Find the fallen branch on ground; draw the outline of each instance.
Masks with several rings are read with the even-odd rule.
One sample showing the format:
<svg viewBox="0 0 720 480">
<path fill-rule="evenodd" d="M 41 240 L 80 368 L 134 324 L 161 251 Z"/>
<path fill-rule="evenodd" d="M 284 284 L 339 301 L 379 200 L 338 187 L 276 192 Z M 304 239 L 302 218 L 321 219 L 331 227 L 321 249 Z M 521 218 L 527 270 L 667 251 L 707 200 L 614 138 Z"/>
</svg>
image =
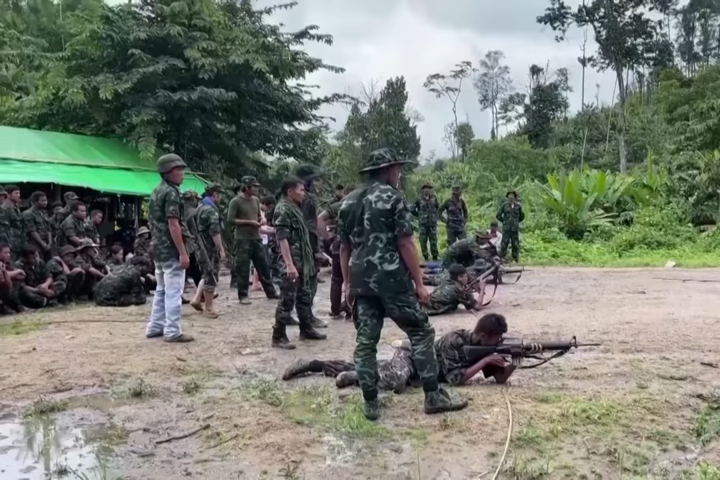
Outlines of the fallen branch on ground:
<svg viewBox="0 0 720 480">
<path fill-rule="evenodd" d="M 657 277 L 653 277 L 653 279 L 669 281 L 680 281 L 684 283 L 687 282 L 710 283 L 720 283 L 720 279 L 685 279 L 679 278 Z"/>
<path fill-rule="evenodd" d="M 153 443 L 156 445 L 164 444 L 172 441 L 184 439 L 192 436 L 211 427 L 210 424 L 205 424 L 205 425 L 185 434 L 180 435 L 154 441 Z"/>
<path fill-rule="evenodd" d="M 239 434 L 235 434 L 230 437 L 213 445 L 210 446 L 205 449 L 206 451 L 212 449 L 216 448 L 233 440 L 239 437 Z"/>
<path fill-rule="evenodd" d="M 701 365 L 713 368 L 720 368 L 720 367 L 717 363 L 711 362 L 700 362 Z"/>
</svg>

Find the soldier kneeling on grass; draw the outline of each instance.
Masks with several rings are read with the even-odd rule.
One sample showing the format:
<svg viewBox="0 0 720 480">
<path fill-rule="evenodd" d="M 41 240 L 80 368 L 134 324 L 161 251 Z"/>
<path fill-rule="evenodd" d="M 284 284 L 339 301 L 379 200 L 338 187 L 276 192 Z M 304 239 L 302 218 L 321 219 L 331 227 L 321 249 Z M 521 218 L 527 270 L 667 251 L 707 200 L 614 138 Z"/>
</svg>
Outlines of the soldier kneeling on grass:
<svg viewBox="0 0 720 480">
<path fill-rule="evenodd" d="M 149 272 L 151 265 L 148 259 L 142 256 L 136 256 L 131 259 L 130 263 L 113 270 L 110 274 L 101 279 L 94 287 L 94 298 L 96 305 L 101 306 L 123 307 L 133 305 L 142 305 L 146 303 L 146 296 L 143 281 L 143 277 Z"/>
<path fill-rule="evenodd" d="M 469 383 L 478 373 L 482 372 L 485 378 L 493 377 L 497 383 L 504 384 L 517 368 L 503 356 L 495 354 L 485 357 L 474 364 L 468 361 L 463 349 L 466 346 L 496 346 L 503 342 L 503 336 L 508 330 L 506 318 L 502 314 L 490 313 L 481 317 L 473 330 L 455 330 L 444 335 L 433 343 L 438 365 L 438 382 L 453 385 L 461 385 Z M 412 360 L 409 342 L 404 342 L 395 351 L 391 360 L 378 360 L 378 371 L 379 375 L 378 388 L 385 390 L 392 390 L 396 393 L 402 393 L 408 385 L 420 385 L 420 380 Z M 286 381 L 309 373 L 321 373 L 325 376 L 336 378 L 336 387 L 341 388 L 357 385 L 358 381 L 354 363 L 341 360 L 309 360 L 297 359 L 285 371 L 282 378 Z"/>
</svg>

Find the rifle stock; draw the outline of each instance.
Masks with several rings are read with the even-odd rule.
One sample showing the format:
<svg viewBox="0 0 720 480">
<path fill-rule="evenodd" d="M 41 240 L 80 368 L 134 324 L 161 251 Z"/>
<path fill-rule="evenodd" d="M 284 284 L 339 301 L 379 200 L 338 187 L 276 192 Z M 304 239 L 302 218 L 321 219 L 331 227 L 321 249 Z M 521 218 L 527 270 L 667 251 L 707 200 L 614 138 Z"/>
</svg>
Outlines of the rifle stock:
<svg viewBox="0 0 720 480">
<path fill-rule="evenodd" d="M 463 350 L 467 359 L 468 363 L 472 364 L 476 363 L 486 357 L 495 354 L 510 356 L 513 358 L 528 357 L 532 357 L 536 354 L 547 351 L 552 351 L 557 352 L 555 356 L 559 356 L 574 348 L 592 346 L 600 346 L 600 343 L 578 343 L 575 337 L 568 341 L 526 342 L 522 340 L 516 343 L 508 343 L 495 346 L 464 346 Z"/>
</svg>

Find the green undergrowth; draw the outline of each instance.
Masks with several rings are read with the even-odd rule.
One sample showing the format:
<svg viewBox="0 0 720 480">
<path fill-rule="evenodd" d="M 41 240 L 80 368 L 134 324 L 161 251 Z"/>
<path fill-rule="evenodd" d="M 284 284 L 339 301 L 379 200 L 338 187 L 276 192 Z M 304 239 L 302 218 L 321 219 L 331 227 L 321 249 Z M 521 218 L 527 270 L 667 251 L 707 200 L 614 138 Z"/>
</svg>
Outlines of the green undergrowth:
<svg viewBox="0 0 720 480">
<path fill-rule="evenodd" d="M 11 320 L 9 319 L 0 319 L 0 337 L 7 337 L 25 334 L 41 330 L 48 325 L 38 319 L 15 319 Z"/>
</svg>

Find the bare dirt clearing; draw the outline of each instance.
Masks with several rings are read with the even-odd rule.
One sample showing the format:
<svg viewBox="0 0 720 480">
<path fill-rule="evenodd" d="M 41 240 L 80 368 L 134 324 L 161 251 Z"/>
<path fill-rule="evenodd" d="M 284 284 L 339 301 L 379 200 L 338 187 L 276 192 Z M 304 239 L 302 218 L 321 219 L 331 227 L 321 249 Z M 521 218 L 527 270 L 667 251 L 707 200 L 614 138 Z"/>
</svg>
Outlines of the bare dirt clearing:
<svg viewBox="0 0 720 480">
<path fill-rule="evenodd" d="M 198 339 L 188 346 L 144 339 L 143 330 L 149 308 L 103 309 L 86 306 L 0 319 L 0 479 L 44 478 L 45 471 L 80 479 L 175 479 L 188 477 L 218 480 L 267 478 L 310 479 L 491 479 L 506 441 L 508 417 L 503 388 L 487 382 L 457 390 L 472 401 L 466 411 L 433 417 L 422 414 L 422 391 L 385 396 L 381 421 L 371 425 L 361 416 L 358 389 L 336 390 L 331 379 L 311 377 L 285 382 L 275 380 L 295 357 L 351 359 L 354 342 L 353 324 L 334 320 L 327 330 L 329 341 L 299 345 L 297 351 L 281 351 L 268 347 L 275 303 L 258 297 L 251 306 L 239 307 L 228 289 L 221 291 L 220 304 L 225 314 L 216 320 L 204 319 L 186 307 L 185 329 Z M 507 315 L 512 334 L 534 339 L 567 339 L 575 334 L 580 342 L 604 342 L 601 347 L 576 351 L 537 369 L 518 371 L 507 390 L 513 411 L 514 424 L 509 453 L 499 478 L 516 479 L 565 478 L 613 479 L 648 478 L 720 479 L 720 443 L 720 405 L 716 389 L 720 384 L 720 369 L 702 364 L 720 362 L 720 270 L 623 270 L 534 268 L 516 285 L 500 287 L 490 309 Z M 438 335 L 457 328 L 473 328 L 475 317 L 462 311 L 432 319 Z M 391 355 L 391 342 L 403 334 L 388 320 L 379 355 Z M 328 282 L 318 292 L 316 311 L 320 317 L 328 312 Z M 682 282 L 689 278 L 715 280 L 719 283 Z M 161 442 L 203 428 L 187 438 Z"/>
</svg>

